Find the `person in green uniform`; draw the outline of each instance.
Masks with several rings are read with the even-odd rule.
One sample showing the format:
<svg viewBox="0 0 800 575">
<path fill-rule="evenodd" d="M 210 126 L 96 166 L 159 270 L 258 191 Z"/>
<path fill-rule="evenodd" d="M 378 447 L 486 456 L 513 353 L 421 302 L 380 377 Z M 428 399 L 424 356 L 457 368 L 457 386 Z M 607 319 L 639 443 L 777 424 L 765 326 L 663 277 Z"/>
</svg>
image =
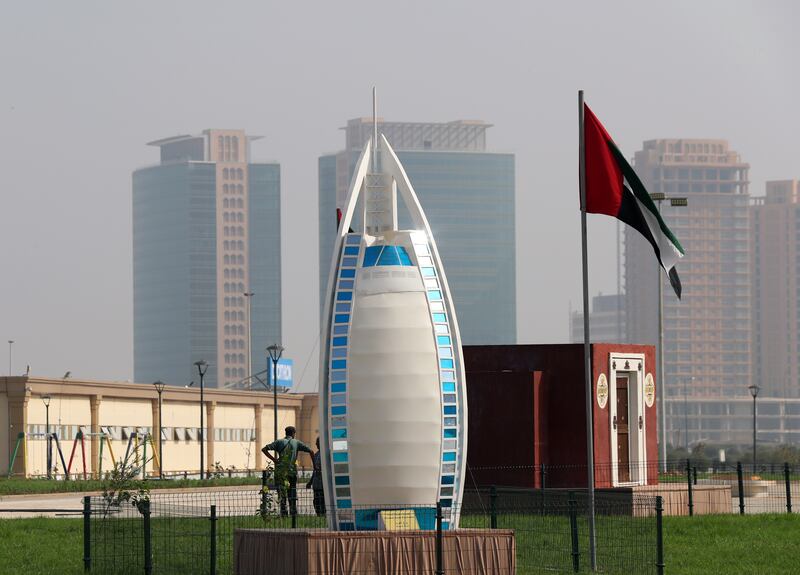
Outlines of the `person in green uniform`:
<svg viewBox="0 0 800 575">
<path fill-rule="evenodd" d="M 294 426 L 289 426 L 285 428 L 286 436 L 263 447 L 262 451 L 274 464 L 274 475 L 276 487 L 279 495 L 281 515 L 287 516 L 287 499 L 289 504 L 289 510 L 292 515 L 297 515 L 296 503 L 297 495 L 296 487 L 297 483 L 297 472 L 296 461 L 298 452 L 302 451 L 313 455 L 312 449 L 301 441 L 295 438 L 296 430 Z"/>
</svg>

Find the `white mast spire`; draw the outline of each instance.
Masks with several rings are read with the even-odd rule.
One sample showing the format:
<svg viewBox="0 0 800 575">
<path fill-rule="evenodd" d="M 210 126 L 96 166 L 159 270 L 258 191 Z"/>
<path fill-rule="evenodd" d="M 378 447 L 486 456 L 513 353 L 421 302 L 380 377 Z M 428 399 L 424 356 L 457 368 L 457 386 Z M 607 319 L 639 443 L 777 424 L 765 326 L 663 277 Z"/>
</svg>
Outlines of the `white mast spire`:
<svg viewBox="0 0 800 575">
<path fill-rule="evenodd" d="M 373 86 L 372 94 L 373 98 L 373 147 L 372 172 L 376 173 L 378 169 L 378 151 L 377 153 L 378 145 L 377 111 L 377 91 L 375 86 Z"/>
</svg>

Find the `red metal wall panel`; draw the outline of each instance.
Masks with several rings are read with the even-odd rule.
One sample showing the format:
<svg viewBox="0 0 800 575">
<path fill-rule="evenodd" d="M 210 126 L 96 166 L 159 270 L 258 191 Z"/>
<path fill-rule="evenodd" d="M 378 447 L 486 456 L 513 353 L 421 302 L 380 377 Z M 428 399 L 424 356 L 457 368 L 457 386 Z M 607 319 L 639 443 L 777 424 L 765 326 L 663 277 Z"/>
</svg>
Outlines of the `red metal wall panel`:
<svg viewBox="0 0 800 575">
<path fill-rule="evenodd" d="M 493 372 L 471 372 L 467 389 L 470 429 L 475 425 L 475 432 L 470 431 L 468 440 L 466 487 L 494 485 L 529 487 L 533 484 L 536 447 L 534 374 L 530 372 Z"/>
</svg>

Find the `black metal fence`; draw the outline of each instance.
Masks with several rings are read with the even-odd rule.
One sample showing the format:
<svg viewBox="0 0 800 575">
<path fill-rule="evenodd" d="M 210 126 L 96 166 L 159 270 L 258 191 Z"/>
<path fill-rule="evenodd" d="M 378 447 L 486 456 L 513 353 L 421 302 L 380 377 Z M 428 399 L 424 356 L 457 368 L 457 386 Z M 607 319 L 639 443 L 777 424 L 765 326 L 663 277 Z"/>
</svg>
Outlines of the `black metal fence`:
<svg viewBox="0 0 800 575">
<path fill-rule="evenodd" d="M 728 513 L 748 514 L 767 513 L 793 513 L 792 497 L 800 493 L 800 475 L 787 463 L 782 464 L 722 463 L 698 463 L 689 459 L 674 463 L 666 472 L 659 475 L 659 492 L 665 495 L 668 514 L 683 515 Z M 676 491 L 681 495 L 675 496 Z"/>
<path fill-rule="evenodd" d="M 100 496 L 84 498 L 84 562 L 88 571 L 107 574 L 234 573 L 234 533 L 236 529 L 295 530 L 320 533 L 329 531 L 326 513 L 316 514 L 312 490 L 299 489 L 295 500 L 284 506 L 289 511 L 296 506 L 296 513 L 283 513 L 276 491 L 254 485 L 187 491 L 158 491 L 133 502 Z M 596 491 L 595 512 L 596 569 L 605 573 L 663 573 L 662 515 L 790 513 L 800 488 L 800 474 L 788 464 L 727 464 L 683 461 L 630 463 L 622 476 L 619 468 L 597 465 L 595 475 L 601 487 Z M 466 490 L 459 509 L 444 508 L 444 521 L 457 510 L 460 515 L 459 528 L 485 534 L 484 539 L 496 538 L 501 530 L 513 530 L 515 573 L 560 572 L 589 572 L 591 565 L 588 494 L 578 487 L 587 468 L 579 465 L 542 465 L 534 467 L 475 470 L 500 479 L 510 470 L 525 475 L 535 487 L 481 487 L 473 480 L 473 488 Z M 470 565 L 458 563 L 453 546 L 463 545 L 445 528 L 416 572 L 423 573 L 470 573 Z M 415 511 L 421 528 L 431 534 L 443 526 L 433 507 Z M 359 573 L 360 562 L 353 560 L 338 572 Z M 494 553 L 511 552 L 498 543 Z M 646 485 L 634 485 L 636 479 L 646 479 Z"/>
<path fill-rule="evenodd" d="M 595 464 L 595 482 L 599 490 L 628 491 L 642 495 L 663 496 L 665 515 L 784 513 L 792 513 L 800 492 L 800 470 L 787 463 L 726 463 L 704 460 L 682 460 L 629 462 L 623 466 L 616 464 Z M 587 483 L 586 464 L 541 464 L 536 466 L 494 467 L 469 468 L 470 477 L 478 481 L 534 486 L 536 490 L 549 491 L 577 489 Z"/>
<path fill-rule="evenodd" d="M 106 574 L 231 574 L 236 572 L 234 562 L 234 529 L 299 530 L 320 534 L 328 529 L 327 516 L 315 514 L 312 490 L 298 489 L 295 514 L 282 515 L 274 492 L 250 488 L 173 493 L 159 492 L 132 504 L 98 496 L 84 498 L 84 563 L 87 571 Z M 545 492 L 526 489 L 493 488 L 467 490 L 461 508 L 401 509 L 413 515 L 414 526 L 428 530 L 428 542 L 404 572 L 437 574 L 483 572 L 474 564 L 460 560 L 465 542 L 454 537 L 458 532 L 447 532 L 445 522 L 457 510 L 460 514 L 460 528 L 467 534 L 478 535 L 478 541 L 494 541 L 492 552 L 497 556 L 508 555 L 513 561 L 497 573 L 588 572 L 591 566 L 587 493 L 574 491 Z M 598 492 L 596 500 L 595 532 L 597 569 L 605 573 L 663 573 L 660 497 Z M 375 573 L 378 557 L 325 557 L 317 557 L 308 572 Z M 509 548 L 502 530 L 513 530 L 514 548 Z M 399 525 L 379 524 L 378 529 L 403 529 Z M 343 553 L 332 546 L 325 553 Z"/>
</svg>

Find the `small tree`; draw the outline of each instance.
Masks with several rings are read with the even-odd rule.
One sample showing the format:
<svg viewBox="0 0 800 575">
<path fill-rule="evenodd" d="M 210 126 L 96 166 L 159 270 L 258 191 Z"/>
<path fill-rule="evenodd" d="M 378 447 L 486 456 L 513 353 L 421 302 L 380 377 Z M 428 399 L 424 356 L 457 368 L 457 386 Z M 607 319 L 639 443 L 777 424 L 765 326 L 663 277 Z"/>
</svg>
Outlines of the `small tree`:
<svg viewBox="0 0 800 575">
<path fill-rule="evenodd" d="M 145 503 L 150 501 L 150 489 L 147 480 L 137 480 L 139 469 L 134 467 L 127 467 L 120 462 L 116 462 L 111 472 L 107 474 L 103 481 L 103 492 L 102 496 L 105 504 L 104 515 L 108 514 L 113 509 L 120 509 L 124 503 L 129 503 L 141 513 L 144 509 Z"/>
<path fill-rule="evenodd" d="M 277 485 L 275 490 L 270 489 L 269 484 L 272 483 L 275 487 L 274 476 L 274 467 L 269 465 L 266 469 L 267 473 L 267 482 L 260 488 L 260 502 L 259 507 L 256 513 L 262 520 L 265 523 L 270 516 L 276 515 L 275 493 L 277 492 Z"/>
</svg>

